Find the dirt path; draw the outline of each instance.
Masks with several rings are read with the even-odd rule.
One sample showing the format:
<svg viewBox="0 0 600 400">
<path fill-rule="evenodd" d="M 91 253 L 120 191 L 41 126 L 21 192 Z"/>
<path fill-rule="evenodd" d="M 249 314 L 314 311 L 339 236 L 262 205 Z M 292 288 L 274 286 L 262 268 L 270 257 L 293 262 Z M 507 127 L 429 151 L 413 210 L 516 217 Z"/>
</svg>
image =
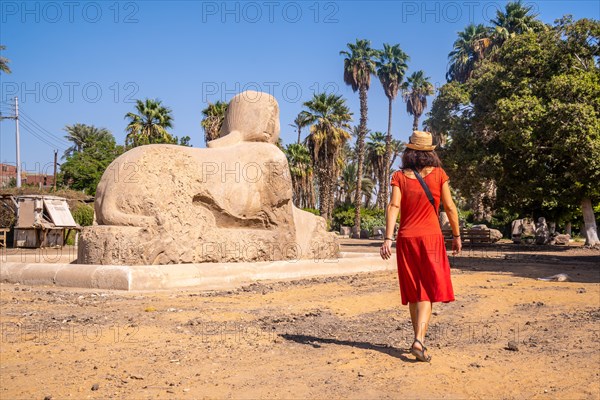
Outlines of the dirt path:
<svg viewBox="0 0 600 400">
<path fill-rule="evenodd" d="M 242 399 L 271 398 L 393 399 L 402 398 L 485 398 L 600 399 L 600 252 L 578 248 L 540 249 L 514 254 L 501 247 L 476 249 L 452 260 L 456 302 L 434 305 L 434 315 L 426 343 L 433 357 L 432 364 L 419 363 L 405 350 L 412 336 L 407 307 L 401 307 L 396 273 L 391 271 L 285 282 L 260 282 L 236 290 L 216 292 L 182 291 L 132 293 L 0 284 L 0 312 L 2 331 L 0 354 L 0 399 L 121 398 L 168 398 L 173 399 L 228 398 Z M 565 272 L 571 276 L 574 282 L 541 282 L 534 278 Z M 519 350 L 508 350 L 509 341 L 514 341 Z"/>
</svg>

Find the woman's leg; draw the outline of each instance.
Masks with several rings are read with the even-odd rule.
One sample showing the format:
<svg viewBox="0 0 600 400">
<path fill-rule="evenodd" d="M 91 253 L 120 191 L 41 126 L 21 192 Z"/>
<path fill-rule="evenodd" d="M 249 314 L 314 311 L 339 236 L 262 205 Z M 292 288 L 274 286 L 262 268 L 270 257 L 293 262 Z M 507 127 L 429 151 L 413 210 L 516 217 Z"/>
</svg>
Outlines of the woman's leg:
<svg viewBox="0 0 600 400">
<path fill-rule="evenodd" d="M 413 353 L 422 361 L 429 361 L 430 357 L 425 352 L 423 343 L 429 323 L 432 311 L 432 303 L 428 301 L 422 301 L 415 303 L 410 303 L 409 306 L 414 333 L 415 340 L 411 346 L 415 351 L 421 352 L 420 355 Z"/>
<path fill-rule="evenodd" d="M 418 322 L 417 319 L 417 304 L 419 303 L 409 303 L 409 307 L 410 315 L 414 333 L 414 337 L 416 337 L 417 333 Z"/>
<path fill-rule="evenodd" d="M 415 338 L 423 343 L 428 327 L 432 311 L 432 305 L 430 301 L 422 301 L 416 303 L 417 324 L 417 328 L 415 334 Z"/>
</svg>

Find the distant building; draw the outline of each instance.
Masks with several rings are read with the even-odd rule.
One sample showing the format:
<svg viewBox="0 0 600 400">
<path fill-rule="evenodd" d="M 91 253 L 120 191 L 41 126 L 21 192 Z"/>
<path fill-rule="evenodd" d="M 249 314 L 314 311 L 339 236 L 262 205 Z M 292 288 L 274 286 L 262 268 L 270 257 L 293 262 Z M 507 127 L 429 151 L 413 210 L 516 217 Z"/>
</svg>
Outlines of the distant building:
<svg viewBox="0 0 600 400">
<path fill-rule="evenodd" d="M 25 171 L 21 171 L 21 179 L 22 185 L 34 186 L 41 188 L 51 188 L 54 184 L 54 177 L 53 175 L 38 173 L 32 173 Z M 0 188 L 8 187 L 10 183 L 16 181 L 16 166 L 14 165 L 0 163 Z"/>
<path fill-rule="evenodd" d="M 7 164 L 0 164 L 0 188 L 8 187 L 12 179 L 16 179 L 16 166 Z"/>
</svg>

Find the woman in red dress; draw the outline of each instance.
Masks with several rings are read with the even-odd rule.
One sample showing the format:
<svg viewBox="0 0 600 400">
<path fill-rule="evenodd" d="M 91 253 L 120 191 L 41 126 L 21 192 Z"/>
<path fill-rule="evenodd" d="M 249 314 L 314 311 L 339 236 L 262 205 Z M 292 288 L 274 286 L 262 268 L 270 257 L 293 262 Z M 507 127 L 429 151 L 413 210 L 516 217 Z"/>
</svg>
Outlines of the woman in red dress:
<svg viewBox="0 0 600 400">
<path fill-rule="evenodd" d="M 462 246 L 456 207 L 452 199 L 447 176 L 441 166 L 440 160 L 434 151 L 431 134 L 427 132 L 414 131 L 402 158 L 402 169 L 394 173 L 391 180 L 392 192 L 386 215 L 386 235 L 380 252 L 383 259 L 388 259 L 392 256 L 391 248 L 396 220 L 400 214 L 400 224 L 396 241 L 396 251 L 399 282 L 402 304 L 408 304 L 414 332 L 414 341 L 411 347 L 411 353 L 419 360 L 428 362 L 432 359 L 423 343 L 431 315 L 433 302 L 446 302 L 455 301 L 450 275 L 450 267 L 438 216 L 440 201 L 443 205 L 451 226 L 453 237 L 452 246 L 453 254 L 460 252 Z M 418 171 L 429 189 L 434 202 L 433 207 L 424 188 L 413 171 Z"/>
</svg>

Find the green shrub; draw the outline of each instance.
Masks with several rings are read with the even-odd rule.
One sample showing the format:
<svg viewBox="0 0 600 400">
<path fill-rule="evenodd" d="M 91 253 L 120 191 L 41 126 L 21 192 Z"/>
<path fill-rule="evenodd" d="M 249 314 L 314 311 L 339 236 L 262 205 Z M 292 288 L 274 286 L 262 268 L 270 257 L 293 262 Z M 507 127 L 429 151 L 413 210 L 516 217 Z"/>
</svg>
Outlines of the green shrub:
<svg viewBox="0 0 600 400">
<path fill-rule="evenodd" d="M 373 227 L 381 226 L 385 226 L 385 211 L 381 209 L 377 209 L 361 208 L 361 229 L 365 229 L 371 231 Z M 332 228 L 337 231 L 339 231 L 341 226 L 348 226 L 352 227 L 354 225 L 355 209 L 356 208 L 346 205 L 334 209 L 332 219 Z"/>
<path fill-rule="evenodd" d="M 354 225 L 354 215 L 355 213 L 354 208 L 340 207 L 334 209 L 332 219 L 332 226 L 333 230 L 339 231 L 341 226 L 350 226 L 350 227 Z"/>
<path fill-rule="evenodd" d="M 89 226 L 93 224 L 94 212 L 94 208 L 91 206 L 84 203 L 78 203 L 71 212 L 74 219 L 79 225 L 84 226 Z"/>
<path fill-rule="evenodd" d="M 468 223 L 472 224 L 474 220 L 474 214 L 472 210 L 466 210 L 458 209 L 458 216 L 460 221 L 465 221 L 463 222 Z"/>
<path fill-rule="evenodd" d="M 384 215 L 364 215 L 366 216 L 361 216 L 361 229 L 367 230 L 371 233 L 373 228 L 378 227 L 385 227 L 385 223 L 386 223 Z"/>
<path fill-rule="evenodd" d="M 303 208 L 302 210 L 313 214 L 319 216 L 320 216 L 320 211 L 317 209 L 307 208 Z"/>
<path fill-rule="evenodd" d="M 66 239 L 65 244 L 66 245 L 74 245 L 75 241 L 75 238 L 76 232 L 72 230 L 73 231 L 70 231 Z"/>
</svg>

